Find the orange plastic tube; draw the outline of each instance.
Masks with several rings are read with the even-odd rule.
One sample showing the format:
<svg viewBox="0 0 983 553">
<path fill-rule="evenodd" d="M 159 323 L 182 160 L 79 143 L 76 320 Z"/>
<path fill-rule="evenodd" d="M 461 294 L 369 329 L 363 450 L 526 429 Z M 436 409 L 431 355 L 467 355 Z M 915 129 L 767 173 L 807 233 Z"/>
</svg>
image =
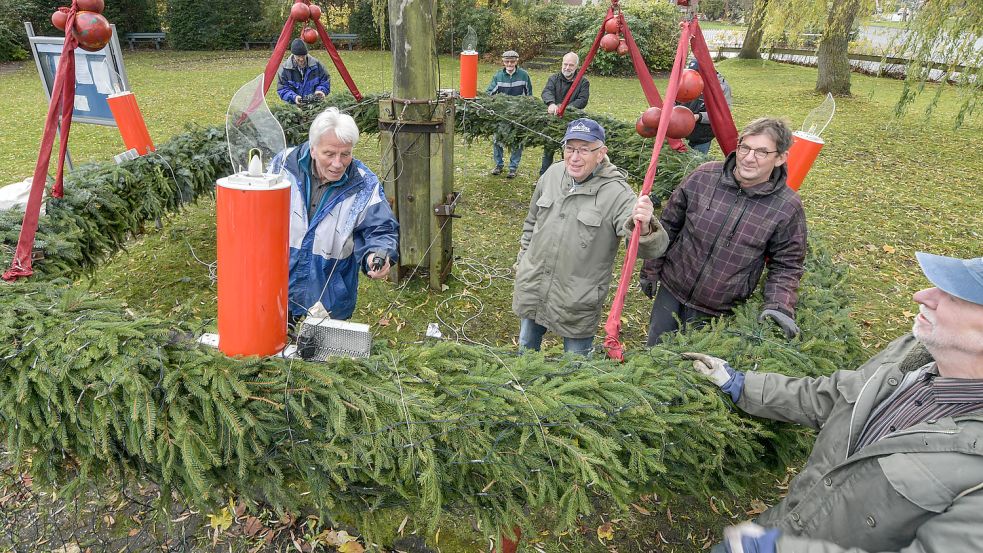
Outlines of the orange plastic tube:
<svg viewBox="0 0 983 553">
<path fill-rule="evenodd" d="M 289 249 L 289 215 L 290 193 L 289 184 L 274 188 L 248 190 L 229 183 L 230 179 L 219 179 L 217 188 L 217 209 L 218 315 L 219 349 L 228 356 L 269 356 L 279 353 L 286 345 Z"/>
<path fill-rule="evenodd" d="M 470 53 L 462 52 L 460 55 L 460 97 L 465 98 L 472 99 L 476 97 L 477 89 L 478 58 L 478 53 Z"/>
<path fill-rule="evenodd" d="M 139 107 L 132 92 L 127 91 L 108 96 L 107 101 L 127 149 L 136 149 L 140 155 L 144 155 L 149 151 L 156 150 Z"/>
<path fill-rule="evenodd" d="M 818 136 L 800 131 L 795 131 L 793 135 L 793 143 L 790 149 L 787 162 L 788 168 L 787 185 L 794 190 L 798 191 L 824 145 L 824 141 Z"/>
</svg>

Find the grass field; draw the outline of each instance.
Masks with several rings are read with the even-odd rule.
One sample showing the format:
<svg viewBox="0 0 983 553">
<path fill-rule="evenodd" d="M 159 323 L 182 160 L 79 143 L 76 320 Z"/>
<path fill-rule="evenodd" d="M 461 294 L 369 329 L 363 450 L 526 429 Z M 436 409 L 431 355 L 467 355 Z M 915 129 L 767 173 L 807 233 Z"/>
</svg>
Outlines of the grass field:
<svg viewBox="0 0 983 553">
<path fill-rule="evenodd" d="M 861 324 L 863 344 L 872 352 L 908 329 L 915 309 L 910 294 L 927 284 L 916 265 L 915 250 L 967 257 L 981 255 L 980 239 L 983 232 L 983 162 L 975 145 L 983 129 L 978 114 L 957 130 L 952 127 L 960 96 L 956 90 L 945 90 L 932 119 L 925 120 L 923 100 L 904 118 L 894 119 L 893 108 L 901 89 L 901 82 L 853 75 L 853 97 L 837 99 L 837 115 L 824 136 L 827 144 L 801 191 L 811 232 L 822 236 L 842 263 L 850 265 L 855 319 Z M 438 322 L 446 337 L 502 346 L 513 344 L 519 327 L 510 310 L 511 272 L 521 225 L 540 160 L 539 149 L 526 150 L 517 180 L 489 176 L 492 149 L 487 141 L 457 142 L 455 188 L 465 193 L 454 229 L 456 268 L 445 292 L 433 295 L 418 279 L 394 289 L 390 283 L 362 280 L 360 305 L 353 320 L 372 323 L 375 336 L 395 342 L 420 340 L 428 322 Z M 210 326 L 215 313 L 215 289 L 205 265 L 215 260 L 214 201 L 202 200 L 136 240 L 91 276 L 93 291 L 124 298 L 131 308 Z M 155 140 L 163 142 L 190 124 L 209 126 L 223 123 L 227 103 L 237 88 L 263 70 L 268 52 L 125 52 L 129 79 Z M 710 505 L 667 505 L 648 497 L 636 512 L 599 514 L 596 520 L 586 520 L 583 535 L 538 537 L 544 550 L 594 551 L 599 547 L 593 528 L 613 520 L 619 551 L 698 550 L 724 519 L 744 519 L 759 498 L 773 499 L 777 486 L 765 481 L 760 492 Z M 718 67 L 734 88 L 734 116 L 739 127 L 761 114 L 787 117 L 795 127 L 823 99 L 813 92 L 816 69 L 768 63 L 731 60 Z M 33 63 L 0 66 L 0 184 L 22 179 L 32 172 L 46 106 Z M 632 121 L 645 106 L 638 83 L 630 79 L 592 78 L 590 111 Z M 115 128 L 75 125 L 70 144 L 76 162 L 106 161 L 124 148 Z M 362 92 L 388 91 L 392 80 L 391 57 L 385 52 L 359 52 L 342 54 Z M 636 348 L 645 337 L 648 303 L 638 292 L 630 294 L 625 315 L 625 339 Z M 440 539 L 445 551 L 474 550 L 485 545 L 471 539 L 464 524 Z M 371 167 L 378 167 L 379 147 L 375 136 L 365 134 L 355 153 Z M 441 88 L 456 87 L 455 59 L 441 58 Z M 482 64 L 478 78 L 482 87 L 498 67 Z M 530 72 L 537 91 L 546 82 L 547 72 Z M 332 68 L 335 89 L 344 86 Z"/>
</svg>

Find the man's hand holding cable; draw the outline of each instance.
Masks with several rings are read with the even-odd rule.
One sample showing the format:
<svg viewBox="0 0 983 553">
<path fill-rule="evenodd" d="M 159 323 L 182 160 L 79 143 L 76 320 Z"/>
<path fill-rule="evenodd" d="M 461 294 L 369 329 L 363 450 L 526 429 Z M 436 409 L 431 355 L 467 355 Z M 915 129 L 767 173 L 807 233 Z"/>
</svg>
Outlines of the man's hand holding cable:
<svg viewBox="0 0 983 553">
<path fill-rule="evenodd" d="M 378 253 L 370 252 L 366 258 L 367 274 L 370 278 L 377 279 L 385 279 L 389 274 L 391 267 L 388 257 Z"/>
</svg>

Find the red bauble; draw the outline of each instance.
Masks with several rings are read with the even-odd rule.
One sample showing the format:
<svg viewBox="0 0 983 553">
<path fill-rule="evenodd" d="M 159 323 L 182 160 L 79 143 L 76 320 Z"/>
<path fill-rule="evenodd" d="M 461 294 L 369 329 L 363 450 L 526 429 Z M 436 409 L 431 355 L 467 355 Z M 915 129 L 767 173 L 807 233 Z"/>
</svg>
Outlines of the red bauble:
<svg viewBox="0 0 983 553">
<path fill-rule="evenodd" d="M 105 8 L 104 0 L 77 0 L 77 7 L 79 11 L 86 11 L 101 14 Z"/>
<path fill-rule="evenodd" d="M 627 55 L 629 53 L 629 49 L 625 41 L 621 40 L 617 49 L 617 54 L 623 56 Z"/>
<path fill-rule="evenodd" d="M 661 108 L 653 106 L 646 109 L 641 116 L 642 125 L 652 129 L 657 129 L 662 112 Z"/>
<path fill-rule="evenodd" d="M 311 11 L 308 5 L 301 3 L 295 3 L 291 8 L 290 12 L 290 16 L 296 21 L 300 22 L 304 22 L 308 20 L 311 14 Z"/>
<path fill-rule="evenodd" d="M 601 39 L 600 43 L 600 47 L 604 50 L 608 52 L 615 52 L 620 44 L 620 40 L 617 34 L 609 33 L 604 35 Z"/>
<path fill-rule="evenodd" d="M 606 20 L 604 24 L 604 29 L 605 33 L 612 34 L 618 34 L 620 29 L 619 21 L 618 17 L 613 17 Z"/>
<path fill-rule="evenodd" d="M 672 109 L 669 121 L 666 135 L 670 138 L 681 139 L 686 137 L 692 133 L 695 127 L 696 123 L 693 112 L 684 106 L 677 106 Z"/>
<path fill-rule="evenodd" d="M 317 42 L 319 36 L 317 30 L 313 28 L 307 27 L 301 32 L 301 37 L 304 42 L 308 44 L 313 44 Z"/>
<path fill-rule="evenodd" d="M 322 12 L 321 8 L 319 6 L 311 4 L 309 7 L 310 13 L 310 20 L 319 20 L 321 16 Z"/>
<path fill-rule="evenodd" d="M 56 12 L 51 15 L 51 21 L 54 27 L 61 31 L 65 31 L 65 27 L 67 23 L 69 8 L 65 7 L 59 7 Z"/>
<path fill-rule="evenodd" d="M 645 126 L 641 118 L 636 121 L 636 132 L 644 138 L 654 138 L 657 134 L 657 129 Z"/>
<path fill-rule="evenodd" d="M 110 41 L 112 34 L 112 30 L 108 21 L 105 17 L 97 13 L 91 12 L 77 12 L 74 25 L 72 32 L 82 49 L 93 52 L 98 51 L 105 47 Z"/>
<path fill-rule="evenodd" d="M 685 69 L 682 73 L 677 91 L 676 100 L 682 102 L 688 102 L 696 99 L 702 94 L 704 86 L 703 80 L 698 71 L 691 69 Z"/>
</svg>

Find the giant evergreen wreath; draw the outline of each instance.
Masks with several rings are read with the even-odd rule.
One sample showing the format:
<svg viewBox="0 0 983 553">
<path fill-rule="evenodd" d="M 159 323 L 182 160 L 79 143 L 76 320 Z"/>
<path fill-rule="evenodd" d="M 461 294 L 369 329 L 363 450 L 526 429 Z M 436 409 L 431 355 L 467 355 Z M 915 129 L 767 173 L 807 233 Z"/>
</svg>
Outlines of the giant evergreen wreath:
<svg viewBox="0 0 983 553">
<path fill-rule="evenodd" d="M 804 339 L 786 342 L 773 328 L 756 323 L 760 297 L 706 328 L 670 338 L 662 347 L 630 354 L 628 363 L 525 355 L 448 343 L 378 351 L 369 359 L 316 364 L 278 359 L 233 360 L 195 344 L 183 324 L 132 313 L 119 301 L 96 298 L 70 281 L 119 249 L 145 223 L 213 190 L 215 178 L 229 172 L 222 129 L 191 130 L 162 145 L 156 154 L 119 165 L 89 164 L 68 175 L 64 200 L 49 200 L 36 242 L 45 253 L 31 280 L 0 286 L 0 429 L 14 458 L 40 482 L 71 484 L 108 474 L 125 479 L 141 474 L 197 504 L 214 506 L 235 492 L 283 509 L 311 508 L 349 515 L 369 531 L 381 510 L 396 505 L 423 516 L 433 528 L 447 510 L 474 515 L 486 530 L 529 524 L 528 516 L 546 511 L 558 527 L 570 527 L 598 495 L 624 505 L 642 492 L 701 494 L 724 488 L 739 492 L 753 468 L 787 462 L 810 445 L 808 432 L 742 416 L 715 388 L 692 376 L 676 352 L 694 349 L 727 358 L 738 367 L 815 376 L 857 364 L 860 349 L 855 328 L 848 318 L 842 271 L 817 242 L 811 246 L 797 313 Z M 458 105 L 458 130 L 470 139 L 496 134 L 505 141 L 539 144 L 561 135 L 565 122 L 547 116 L 535 100 L 484 98 Z M 612 160 L 636 176 L 644 173 L 648 147 L 628 124 L 597 116 L 608 130 Z M 703 158 L 666 150 L 655 187 L 664 195 Z M 302 140 L 314 111 L 286 106 L 276 110 L 292 144 Z M 377 97 L 355 104 L 340 95 L 331 100 L 351 110 L 367 133 L 376 128 Z M 7 265 L 19 230 L 19 215 L 0 214 L 0 263 Z M 497 114 L 526 123 L 522 128 L 504 122 Z"/>
</svg>

